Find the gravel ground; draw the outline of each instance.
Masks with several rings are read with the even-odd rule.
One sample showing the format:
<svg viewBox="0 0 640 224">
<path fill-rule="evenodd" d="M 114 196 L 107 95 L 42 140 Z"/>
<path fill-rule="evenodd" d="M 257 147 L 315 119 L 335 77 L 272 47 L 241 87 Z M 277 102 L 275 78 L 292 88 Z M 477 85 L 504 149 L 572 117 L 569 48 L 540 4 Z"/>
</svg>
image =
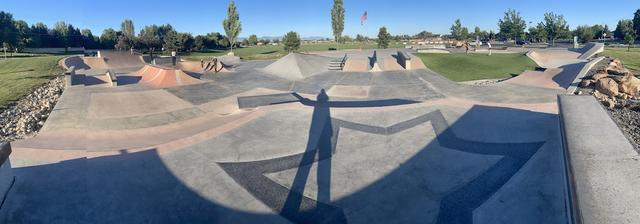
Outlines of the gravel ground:
<svg viewBox="0 0 640 224">
<path fill-rule="evenodd" d="M 625 135 L 630 141 L 636 150 L 640 150 L 640 111 L 637 109 L 619 108 L 615 108 L 617 109 L 609 110 L 609 113 L 615 122 Z"/>
<path fill-rule="evenodd" d="M 50 113 L 53 109 L 64 89 L 64 77 L 56 77 L 44 85 L 37 88 L 31 93 L 17 101 L 16 103 L 4 109 L 0 109 L 0 142 L 9 142 L 16 139 L 20 139 L 35 135 L 44 124 Z"/>
<path fill-rule="evenodd" d="M 640 151 L 640 109 L 639 105 L 628 107 L 616 107 L 612 109 L 607 108 L 607 105 L 601 102 L 608 112 L 610 116 L 637 151 Z M 585 75 L 585 79 L 589 79 L 595 74 L 599 71 L 604 69 L 611 62 L 612 58 L 606 58 L 597 64 Z M 576 90 L 582 94 L 593 94 L 594 90 L 592 85 L 587 88 L 579 88 Z M 635 103 L 630 103 L 628 104 L 632 105 Z"/>
</svg>

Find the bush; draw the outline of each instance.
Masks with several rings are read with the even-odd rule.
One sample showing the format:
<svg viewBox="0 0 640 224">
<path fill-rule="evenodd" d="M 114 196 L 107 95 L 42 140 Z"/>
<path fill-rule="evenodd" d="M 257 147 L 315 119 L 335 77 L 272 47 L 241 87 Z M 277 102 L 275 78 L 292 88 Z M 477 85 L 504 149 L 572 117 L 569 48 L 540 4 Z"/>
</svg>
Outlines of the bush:
<svg viewBox="0 0 640 224">
<path fill-rule="evenodd" d="M 284 50 L 288 52 L 291 52 L 296 51 L 300 48 L 301 42 L 299 36 L 296 32 L 292 31 L 291 31 L 287 33 L 283 39 Z"/>
</svg>

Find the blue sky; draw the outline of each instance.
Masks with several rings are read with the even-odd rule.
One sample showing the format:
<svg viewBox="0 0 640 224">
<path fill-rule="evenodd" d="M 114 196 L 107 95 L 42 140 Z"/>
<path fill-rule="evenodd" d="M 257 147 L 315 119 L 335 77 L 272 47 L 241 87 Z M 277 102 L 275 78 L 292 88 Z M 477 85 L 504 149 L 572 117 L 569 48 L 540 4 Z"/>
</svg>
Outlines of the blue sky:
<svg viewBox="0 0 640 224">
<path fill-rule="evenodd" d="M 537 0 L 533 1 L 505 0 L 471 1 L 473 0 L 441 1 L 413 0 L 344 0 L 346 9 L 345 34 L 353 36 L 360 33 L 375 37 L 380 26 L 386 26 L 392 34 L 414 34 L 423 30 L 439 33 L 448 33 L 452 22 L 458 17 L 471 31 L 476 25 L 485 30 L 498 30 L 496 23 L 506 9 L 511 8 L 518 10 L 526 21 L 535 24 L 541 20 L 545 12 L 552 11 L 564 15 L 572 28 L 585 24 L 608 24 L 613 30 L 618 20 L 632 18 L 634 11 L 640 8 L 640 1 L 636 0 L 603 1 L 587 0 Z M 121 20 L 128 18 L 133 20 L 137 32 L 145 25 L 171 23 L 179 32 L 189 32 L 195 35 L 211 32 L 223 32 L 221 24 L 225 16 L 227 0 L 174 0 L 170 1 L 108 0 L 95 1 L 85 0 L 2 0 L 0 10 L 11 12 L 16 19 L 21 19 L 30 23 L 43 22 L 51 27 L 56 21 L 63 20 L 78 27 L 91 29 L 94 34 L 99 34 L 107 27 L 119 29 Z M 236 0 L 243 27 L 242 38 L 254 33 L 260 36 L 279 36 L 291 30 L 298 32 L 302 37 L 315 36 L 331 37 L 330 9 L 334 0 Z M 366 9 L 370 18 L 365 25 L 361 27 L 359 18 Z"/>
</svg>

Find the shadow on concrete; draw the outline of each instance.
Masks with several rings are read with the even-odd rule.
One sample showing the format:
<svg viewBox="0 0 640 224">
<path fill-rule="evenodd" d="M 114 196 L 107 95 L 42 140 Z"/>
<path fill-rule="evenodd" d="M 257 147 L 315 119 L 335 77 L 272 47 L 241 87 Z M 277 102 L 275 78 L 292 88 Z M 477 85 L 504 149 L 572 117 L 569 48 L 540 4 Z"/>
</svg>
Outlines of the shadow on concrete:
<svg viewBox="0 0 640 224">
<path fill-rule="evenodd" d="M 382 100 L 374 100 L 352 101 L 329 101 L 325 102 L 328 107 L 345 108 L 354 108 L 375 107 L 396 106 L 409 104 L 420 103 L 420 101 L 409 100 L 401 99 L 384 99 Z M 297 98 L 303 105 L 308 106 L 317 106 L 319 103 L 319 101 L 314 101 L 307 98 L 303 97 L 297 93 L 293 92 L 294 93 L 290 93 Z M 323 88 L 320 95 L 326 91 Z"/>
<path fill-rule="evenodd" d="M 105 84 L 106 82 L 100 79 L 93 76 L 85 76 L 84 79 L 84 85 L 88 86 L 95 85 Z"/>
<path fill-rule="evenodd" d="M 199 193 L 194 191 L 174 175 L 174 171 L 168 169 L 154 148 L 143 152 L 128 153 L 123 150 L 120 155 L 69 160 L 53 164 L 15 168 L 16 184 L 9 194 L 6 205 L 0 212 L 4 214 L 0 223 L 282 223 L 283 219 L 277 215 L 259 214 L 233 209 L 202 197 Z"/>
<path fill-rule="evenodd" d="M 402 220 L 423 221 L 429 223 L 473 223 L 473 212 L 503 187 L 546 142 L 502 143 L 469 140 L 458 137 L 453 130 L 472 131 L 481 136 L 484 132 L 505 132 L 501 126 L 487 127 L 488 120 L 479 123 L 478 118 L 516 120 L 524 117 L 539 116 L 543 118 L 550 118 L 557 115 L 545 114 L 515 109 L 479 106 L 475 106 L 452 125 L 449 125 L 440 111 L 434 111 L 385 127 L 376 126 L 333 118 L 329 121 L 322 121 L 331 115 L 321 104 L 325 102 L 319 97 L 319 102 L 315 105 L 307 147 L 303 153 L 266 160 L 221 164 L 224 170 L 242 186 L 267 205 L 291 221 L 298 223 L 345 223 L 351 218 L 358 220 L 374 220 L 381 223 Z M 350 149 L 336 149 L 340 130 L 344 128 L 381 136 L 394 135 L 430 121 L 437 136 L 433 141 L 424 146 L 417 153 L 384 176 L 365 187 L 342 198 L 332 201 L 326 201 L 331 191 L 331 159 L 324 156 L 340 156 L 341 151 Z M 478 172 L 477 175 L 461 173 L 450 167 L 464 167 L 473 162 L 455 157 L 452 151 L 497 158 L 495 162 L 483 171 L 464 170 L 464 172 Z M 290 190 L 263 175 L 289 169 L 297 169 Z M 316 200 L 303 195 L 311 167 L 317 161 L 318 175 L 318 192 Z M 459 186 L 454 186 L 440 195 L 430 192 L 429 182 L 455 182 L 465 180 Z M 556 214 L 553 205 L 543 205 L 537 208 L 549 208 L 542 213 L 549 215 L 540 219 L 562 219 L 564 214 Z M 556 197 L 556 201 L 544 200 L 530 202 L 535 204 L 560 202 L 561 206 L 565 197 Z M 562 195 L 564 191 L 543 193 Z M 440 206 L 433 207 L 430 201 L 436 201 Z M 550 180 L 550 182 L 562 184 L 562 180 Z M 447 173 L 452 176 L 439 176 L 439 173 Z M 324 149 L 331 143 L 331 150 Z M 363 165 L 355 161 L 354 166 Z M 328 123 L 333 131 L 328 131 Z M 321 163 L 325 163 L 325 168 L 321 168 Z"/>
<path fill-rule="evenodd" d="M 330 220 L 330 223 L 346 223 L 346 218 L 343 213 L 334 211 L 340 211 L 325 205 L 330 203 L 331 165 L 331 158 L 332 150 L 335 146 L 334 135 L 329 106 L 329 97 L 323 89 L 318 96 L 315 104 L 310 128 L 308 138 L 307 145 L 295 175 L 292 186 L 281 209 L 280 214 L 298 223 L 302 223 L 313 222 L 321 219 Z M 304 196 L 300 193 L 304 191 L 311 168 L 311 164 L 315 161 L 316 153 L 318 158 L 317 169 L 317 196 L 315 208 L 301 207 Z"/>
<path fill-rule="evenodd" d="M 118 75 L 117 78 L 118 86 L 135 84 L 139 83 L 141 81 L 142 77 L 140 76 L 122 75 Z"/>
<path fill-rule="evenodd" d="M 546 142 L 495 143 L 461 138 L 456 132 L 464 131 L 466 135 L 493 133 L 504 133 L 504 126 L 487 126 L 489 120 L 498 118 L 507 121 L 535 117 L 549 118 L 555 115 L 506 108 L 474 106 L 450 126 L 439 109 L 385 127 L 331 118 L 329 97 L 322 91 L 318 96 L 318 100 L 310 103 L 314 107 L 306 149 L 298 154 L 257 161 L 218 163 L 238 184 L 281 216 L 246 212 L 224 206 L 204 198 L 176 177 L 154 150 L 132 153 L 123 152 L 119 155 L 65 161 L 55 164 L 16 168 L 17 183 L 9 197 L 9 210 L 3 211 L 6 223 L 63 222 L 98 223 L 280 223 L 283 217 L 295 223 L 345 223 L 356 217 L 361 222 L 371 221 L 389 223 L 401 220 L 415 222 L 440 223 L 473 223 L 474 212 L 505 185 Z M 344 128 L 382 137 L 394 135 L 429 122 L 437 135 L 434 140 L 419 148 L 416 153 L 370 184 L 341 198 L 331 201 L 332 160 L 346 149 L 336 148 L 340 130 Z M 462 170 L 461 174 L 454 167 L 463 167 L 471 160 L 461 160 L 453 151 L 482 156 L 493 156 L 498 161 L 481 171 Z M 553 203 L 565 198 L 556 198 L 537 201 L 532 201 L 544 216 L 532 218 L 542 220 L 565 215 L 555 213 Z M 268 178 L 264 174 L 293 169 L 297 169 L 290 189 Z M 313 199 L 303 195 L 313 163 L 317 163 L 317 198 Z M 429 182 L 456 182 L 451 188 L 439 194 L 431 193 Z M 385 146 L 383 153 L 408 149 Z M 200 163 L 190 169 L 202 169 L 207 164 Z M 563 184 L 562 180 L 549 179 L 549 183 Z M 546 195 L 560 194 L 557 192 L 541 192 Z M 191 164 L 189 160 L 182 160 L 181 164 Z M 439 204 L 433 209 L 432 200 Z M 364 166 L 356 161 L 353 166 Z M 452 176 L 441 176 L 440 173 L 447 173 Z M 216 185 L 211 185 L 212 190 L 217 191 Z M 528 133 L 513 133 L 514 136 Z"/>
<path fill-rule="evenodd" d="M 588 62 L 579 62 L 577 63 L 569 64 L 558 67 L 563 70 L 558 74 L 551 79 L 561 87 L 565 89 L 569 88 L 572 83 L 577 76 L 580 71 Z"/>
</svg>

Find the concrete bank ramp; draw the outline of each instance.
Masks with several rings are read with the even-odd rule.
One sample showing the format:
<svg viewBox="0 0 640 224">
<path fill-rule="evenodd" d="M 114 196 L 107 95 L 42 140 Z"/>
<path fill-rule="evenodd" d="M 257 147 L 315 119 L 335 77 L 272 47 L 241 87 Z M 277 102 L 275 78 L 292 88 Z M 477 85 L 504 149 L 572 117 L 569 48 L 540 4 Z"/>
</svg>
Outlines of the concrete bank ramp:
<svg viewBox="0 0 640 224">
<path fill-rule="evenodd" d="M 70 56 L 62 59 L 59 64 L 63 67 L 63 68 L 68 69 L 73 66 L 78 70 L 102 69 L 107 69 L 107 66 L 103 58 L 93 57 L 74 56 Z"/>
<path fill-rule="evenodd" d="M 177 86 L 188 85 L 202 83 L 203 81 L 192 77 L 188 75 L 182 70 L 154 65 L 147 64 L 142 68 L 134 74 L 141 77 L 140 83 L 146 85 L 150 86 L 154 88 L 165 88 Z"/>
<path fill-rule="evenodd" d="M 599 53 L 602 53 L 604 50 L 604 44 L 602 43 L 594 43 L 590 42 L 590 43 L 585 44 L 585 46 L 579 50 L 583 54 L 578 58 L 581 59 L 588 59 L 593 57 Z"/>
<path fill-rule="evenodd" d="M 317 55 L 296 53 L 289 53 L 288 55 L 274 62 L 263 69 L 264 72 L 289 80 L 300 80 L 328 70 L 328 66 L 332 58 Z"/>
<path fill-rule="evenodd" d="M 131 54 L 131 52 L 127 51 L 118 51 L 102 50 L 98 52 L 99 57 L 104 59 L 108 68 L 112 69 L 117 68 L 124 68 L 141 67 L 145 65 L 144 61 L 141 55 L 136 53 Z"/>
</svg>

